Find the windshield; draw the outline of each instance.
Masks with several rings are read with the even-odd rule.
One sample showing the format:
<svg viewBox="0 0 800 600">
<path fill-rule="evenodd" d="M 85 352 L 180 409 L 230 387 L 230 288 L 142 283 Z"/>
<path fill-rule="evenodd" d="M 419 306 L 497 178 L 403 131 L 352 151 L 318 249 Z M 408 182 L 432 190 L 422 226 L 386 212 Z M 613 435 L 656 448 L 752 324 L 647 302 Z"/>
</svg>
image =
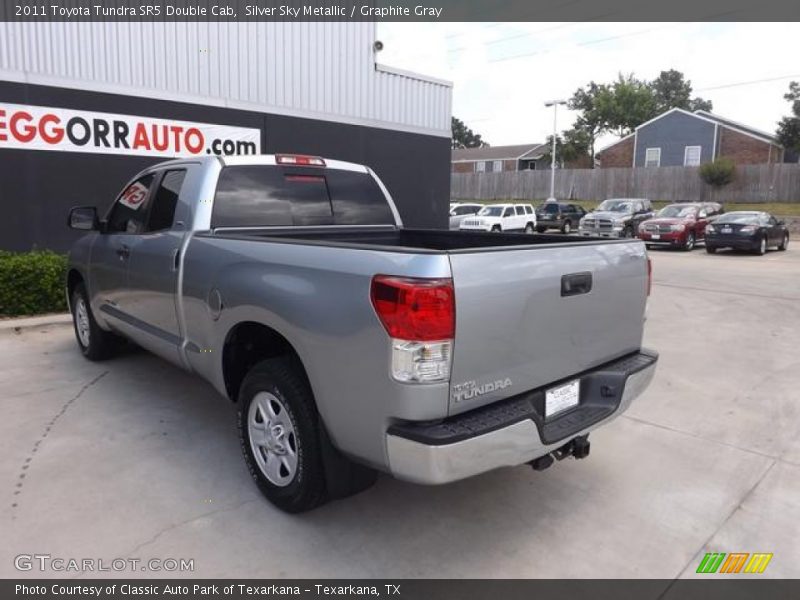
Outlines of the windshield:
<svg viewBox="0 0 800 600">
<path fill-rule="evenodd" d="M 478 212 L 478 216 L 493 216 L 491 217 L 501 216 L 504 208 L 503 206 L 487 206 L 482 209 Z"/>
<path fill-rule="evenodd" d="M 558 204 L 554 203 L 547 203 L 539 206 L 539 212 L 550 214 L 559 214 L 559 208 Z"/>
<path fill-rule="evenodd" d="M 718 218 L 715 222 L 715 224 L 727 223 L 744 224 L 758 224 L 761 213 L 737 213 L 728 213 Z"/>
<path fill-rule="evenodd" d="M 693 206 L 670 205 L 660 210 L 657 215 L 658 217 L 671 218 L 692 218 L 696 217 L 697 211 L 697 207 Z"/>
<path fill-rule="evenodd" d="M 631 201 L 623 200 L 605 200 L 597 208 L 598 211 L 604 211 L 622 213 L 632 213 L 632 208 L 633 204 Z"/>
</svg>

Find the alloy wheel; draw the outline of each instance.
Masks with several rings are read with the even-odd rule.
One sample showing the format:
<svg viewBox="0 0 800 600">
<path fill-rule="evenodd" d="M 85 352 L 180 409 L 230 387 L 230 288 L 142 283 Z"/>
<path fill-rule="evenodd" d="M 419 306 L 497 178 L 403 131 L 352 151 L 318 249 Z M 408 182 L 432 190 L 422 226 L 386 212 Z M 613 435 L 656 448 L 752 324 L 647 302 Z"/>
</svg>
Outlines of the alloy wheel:
<svg viewBox="0 0 800 600">
<path fill-rule="evenodd" d="M 247 421 L 250 445 L 258 467 L 269 481 L 276 486 L 285 487 L 293 481 L 298 469 L 298 441 L 293 421 L 285 406 L 278 397 L 269 392 L 259 392 L 250 404 Z"/>
</svg>

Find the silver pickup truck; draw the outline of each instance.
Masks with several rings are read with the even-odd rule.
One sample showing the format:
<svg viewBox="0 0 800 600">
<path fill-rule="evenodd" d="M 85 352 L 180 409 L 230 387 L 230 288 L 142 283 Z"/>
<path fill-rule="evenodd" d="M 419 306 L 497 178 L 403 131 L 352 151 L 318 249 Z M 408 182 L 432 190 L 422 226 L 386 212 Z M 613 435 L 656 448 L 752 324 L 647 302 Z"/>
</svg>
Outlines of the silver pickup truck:
<svg viewBox="0 0 800 600">
<path fill-rule="evenodd" d="M 71 248 L 67 292 L 79 348 L 91 361 L 110 357 L 124 337 L 180 367 L 198 374 L 238 406 L 239 433 L 244 456 L 256 484 L 270 501 L 285 511 L 300 512 L 369 487 L 379 470 L 412 482 L 440 485 L 501 467 L 528 463 L 541 470 L 557 459 L 589 455 L 588 433 L 622 413 L 651 382 L 658 355 L 641 347 L 651 268 L 642 242 L 541 235 L 405 229 L 387 189 L 370 169 L 356 164 L 301 155 L 182 159 L 156 165 L 136 175 L 101 219 L 93 206 L 72 208 L 69 226 L 89 232 Z"/>
</svg>

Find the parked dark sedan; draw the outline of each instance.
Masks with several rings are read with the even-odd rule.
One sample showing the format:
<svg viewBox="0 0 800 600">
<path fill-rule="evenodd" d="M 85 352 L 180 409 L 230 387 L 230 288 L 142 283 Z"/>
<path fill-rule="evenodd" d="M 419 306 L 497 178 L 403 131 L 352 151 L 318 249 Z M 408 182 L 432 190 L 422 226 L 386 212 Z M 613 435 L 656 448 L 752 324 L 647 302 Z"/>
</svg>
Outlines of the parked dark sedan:
<svg viewBox="0 0 800 600">
<path fill-rule="evenodd" d="M 769 247 L 775 247 L 779 250 L 786 250 L 789 242 L 789 232 L 783 222 L 766 212 L 748 211 L 734 211 L 721 216 L 705 228 L 706 249 L 708 253 L 714 253 L 719 248 L 728 247 L 736 249 L 749 250 L 761 255 L 765 254 Z"/>
</svg>

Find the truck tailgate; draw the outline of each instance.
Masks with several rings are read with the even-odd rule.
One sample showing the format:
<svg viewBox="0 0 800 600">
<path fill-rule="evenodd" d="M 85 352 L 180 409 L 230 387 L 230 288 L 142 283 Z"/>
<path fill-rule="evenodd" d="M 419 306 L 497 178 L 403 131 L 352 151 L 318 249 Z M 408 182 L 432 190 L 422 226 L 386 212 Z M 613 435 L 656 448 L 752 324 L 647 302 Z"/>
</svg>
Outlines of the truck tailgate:
<svg viewBox="0 0 800 600">
<path fill-rule="evenodd" d="M 564 379 L 639 349 L 641 345 L 647 292 L 647 261 L 644 243 L 634 241 L 588 244 L 563 244 L 493 251 L 451 253 L 450 258 L 456 298 L 456 332 L 451 377 L 450 414 L 456 414 Z M 586 292 L 584 286 L 590 277 L 591 289 Z"/>
</svg>

